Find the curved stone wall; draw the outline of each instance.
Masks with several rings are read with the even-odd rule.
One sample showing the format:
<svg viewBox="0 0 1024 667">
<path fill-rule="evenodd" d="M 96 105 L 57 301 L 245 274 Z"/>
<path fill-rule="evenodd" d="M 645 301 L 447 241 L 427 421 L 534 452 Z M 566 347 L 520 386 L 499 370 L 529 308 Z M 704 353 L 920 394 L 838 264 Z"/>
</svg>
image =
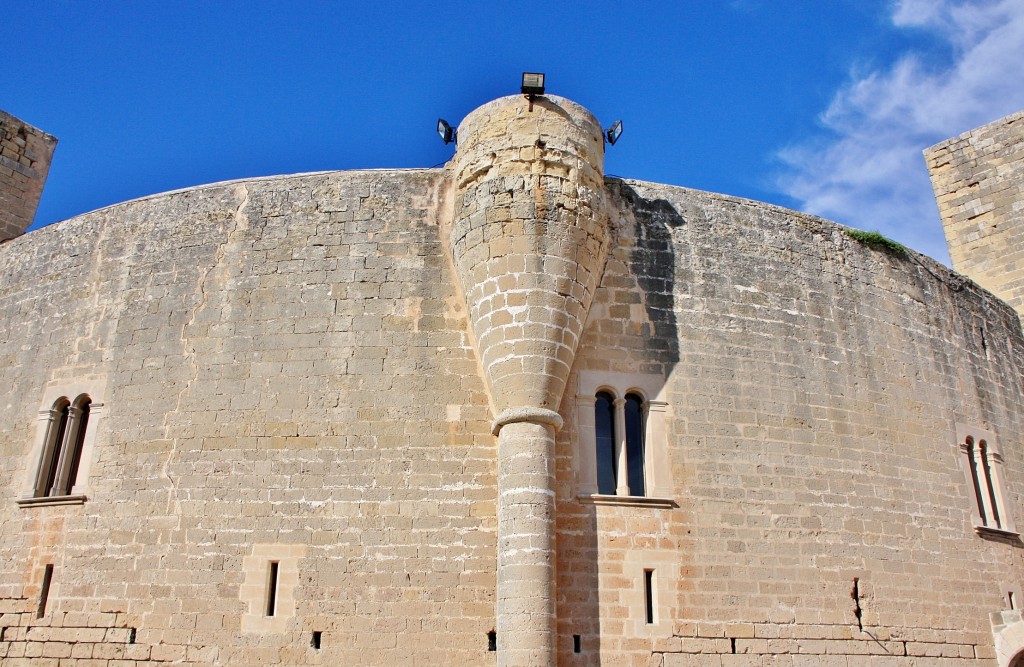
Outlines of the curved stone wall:
<svg viewBox="0 0 1024 667">
<path fill-rule="evenodd" d="M 572 635 L 579 635 L 584 654 L 641 664 L 656 652 L 667 665 L 994 664 L 989 614 L 1008 607 L 1007 592 L 1020 591 L 1022 544 L 1014 534 L 977 533 L 971 523 L 973 491 L 965 481 L 956 427 L 965 424 L 995 432 L 1002 445 L 1010 511 L 1020 513 L 1022 488 L 1021 329 L 1015 312 L 966 279 L 923 257 L 864 246 L 833 223 L 756 202 L 642 182 L 608 181 L 617 211 L 614 244 L 569 383 L 581 395 L 591 376 L 615 378 L 641 373 L 660 380 L 671 417 L 664 439 L 647 445 L 667 448 L 675 488 L 674 509 L 577 497 L 587 398 L 567 395 L 561 410 L 567 422 L 558 443 L 559 631 L 562 661 L 574 660 Z M 644 571 L 654 571 L 655 622 L 645 622 Z"/>
<path fill-rule="evenodd" d="M 0 612 L 4 629 L 0 662 L 34 655 L 208 664 L 392 664 L 480 665 L 487 661 L 487 632 L 494 628 L 495 462 L 486 394 L 437 232 L 436 199 L 443 172 L 436 170 L 313 174 L 215 185 L 118 205 L 39 230 L 0 247 L 0 386 L 0 473 L 5 495 L 0 511 Z M 85 391 L 104 406 L 94 426 L 95 441 L 81 505 L 19 506 L 38 463 L 39 411 L 50 408 L 53 396 Z M 278 562 L 280 587 L 274 617 L 265 614 L 269 562 Z M 46 565 L 54 565 L 45 615 L 36 618 Z M 313 631 L 321 632 L 321 650 L 311 647 Z"/>
<path fill-rule="evenodd" d="M 87 214 L 0 245 L 0 477 L 6 500 L 0 506 L 0 659 L 15 666 L 44 658 L 89 664 L 180 662 L 186 664 L 492 664 L 488 634 L 496 629 L 498 479 L 492 407 L 442 230 L 451 170 L 312 174 L 220 184 L 152 197 Z M 920 256 L 864 246 L 830 222 L 750 201 L 650 183 L 607 179 L 608 252 L 558 412 L 565 425 L 554 440 L 555 647 L 559 664 L 953 666 L 996 664 L 988 614 L 1006 609 L 1022 578 L 1021 541 L 1007 531 L 974 530 L 971 490 L 961 464 L 959 426 L 998 436 L 1008 509 L 1019 513 L 1024 480 L 1020 370 L 1024 343 L 1016 312 L 969 281 Z M 640 391 L 651 406 L 649 448 L 659 484 L 645 498 L 600 497 L 587 486 L 587 396 L 598 388 Z M 65 499 L 30 499 L 48 412 L 58 398 L 86 395 L 96 408 L 75 491 Z M 267 608 L 272 562 L 277 576 L 272 615 Z M 527 423 L 520 439 L 537 438 L 541 427 Z"/>
</svg>

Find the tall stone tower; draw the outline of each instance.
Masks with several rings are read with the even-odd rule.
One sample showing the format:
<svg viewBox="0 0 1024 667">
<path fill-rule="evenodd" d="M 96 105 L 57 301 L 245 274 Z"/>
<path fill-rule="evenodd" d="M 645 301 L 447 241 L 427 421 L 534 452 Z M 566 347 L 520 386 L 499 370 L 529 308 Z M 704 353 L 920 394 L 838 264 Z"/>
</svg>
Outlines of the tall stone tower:
<svg viewBox="0 0 1024 667">
<path fill-rule="evenodd" d="M 0 110 L 0 242 L 20 236 L 32 224 L 58 139 Z"/>
<path fill-rule="evenodd" d="M 605 264 L 609 235 L 603 179 L 604 137 L 599 123 L 587 110 L 568 100 L 551 96 L 532 99 L 516 96 L 495 100 L 471 112 L 458 128 L 458 149 L 451 164 L 456 192 L 449 244 L 496 415 L 493 430 L 498 437 L 498 545 L 497 612 L 498 665 L 535 667 L 555 664 L 554 527 L 554 440 L 562 421 L 557 412 L 593 296 Z"/>
<path fill-rule="evenodd" d="M 1024 110 L 942 142 L 926 150 L 925 157 L 933 185 L 954 269 L 968 276 L 1012 305 L 1020 312 L 1024 312 Z"/>
</svg>

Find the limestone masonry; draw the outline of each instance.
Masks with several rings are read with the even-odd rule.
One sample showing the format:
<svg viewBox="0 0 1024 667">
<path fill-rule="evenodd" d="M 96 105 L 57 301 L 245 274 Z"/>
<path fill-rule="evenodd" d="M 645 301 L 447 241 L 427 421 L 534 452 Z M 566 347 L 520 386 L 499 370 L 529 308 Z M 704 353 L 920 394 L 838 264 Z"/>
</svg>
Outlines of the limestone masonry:
<svg viewBox="0 0 1024 667">
<path fill-rule="evenodd" d="M 24 233 L 33 220 L 47 175 L 57 139 L 5 113 L 0 110 L 0 243 Z"/>
<path fill-rule="evenodd" d="M 1024 546 L 1017 528 L 1024 496 L 1024 336 L 1018 311 L 971 280 L 917 253 L 863 243 L 832 222 L 767 204 L 683 188 L 603 176 L 603 127 L 586 109 L 564 98 L 513 96 L 478 107 L 460 123 L 456 154 L 443 169 L 328 172 L 219 183 L 118 204 L 25 234 L 56 140 L 4 114 L 0 191 L 0 225 L 10 225 L 0 246 L 0 516 L 0 660 L 5 666 L 286 665 L 745 667 L 1018 667 L 1024 664 Z M 1023 250 L 1021 114 L 931 148 L 927 154 L 956 266 L 1019 308 L 1014 257 Z"/>
<path fill-rule="evenodd" d="M 954 268 L 970 276 L 983 286 L 1018 309 L 1024 308 L 1024 110 L 931 147 L 925 152 Z"/>
</svg>

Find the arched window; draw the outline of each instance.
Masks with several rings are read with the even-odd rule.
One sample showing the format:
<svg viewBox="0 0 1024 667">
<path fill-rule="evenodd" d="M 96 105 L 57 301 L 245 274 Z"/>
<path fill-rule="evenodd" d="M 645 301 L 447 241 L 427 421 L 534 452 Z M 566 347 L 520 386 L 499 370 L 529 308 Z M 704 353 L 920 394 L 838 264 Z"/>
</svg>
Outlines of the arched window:
<svg viewBox="0 0 1024 667">
<path fill-rule="evenodd" d="M 624 409 L 625 417 L 625 435 L 627 474 L 629 495 L 636 496 L 645 496 L 645 445 L 644 438 L 645 428 L 644 399 L 635 393 L 630 393 L 626 396 Z"/>
<path fill-rule="evenodd" d="M 616 398 L 609 390 L 602 390 L 594 398 L 594 419 L 598 493 L 603 495 L 644 496 L 646 491 L 645 468 L 645 400 L 638 394 L 630 391 L 624 399 Z"/>
<path fill-rule="evenodd" d="M 582 502 L 605 505 L 630 505 L 654 507 L 672 507 L 674 490 L 669 453 L 669 404 L 663 400 L 664 378 L 656 375 L 583 370 L 579 375 L 575 410 L 577 430 L 573 462 L 577 485 L 577 498 Z"/>
<path fill-rule="evenodd" d="M 77 398 L 72 410 L 77 409 L 77 419 L 72 422 L 74 432 L 68 431 L 68 442 L 70 447 L 66 478 L 59 480 L 62 484 L 58 490 L 61 495 L 68 495 L 76 484 L 91 410 L 92 401 L 86 394 Z"/>
<path fill-rule="evenodd" d="M 972 512 L 975 529 L 980 532 L 988 531 L 1006 533 L 1016 533 L 1013 522 L 1007 510 L 1004 491 L 1005 485 L 1002 472 L 1003 461 L 994 433 L 975 428 L 957 425 L 962 464 L 967 482 L 972 493 Z"/>
<path fill-rule="evenodd" d="M 53 488 L 57 477 L 62 446 L 65 438 L 70 409 L 70 402 L 64 397 L 60 397 L 53 405 L 50 410 L 46 436 L 35 491 L 36 497 L 50 495 L 49 491 Z"/>
<path fill-rule="evenodd" d="M 88 395 L 82 394 L 72 402 L 65 397 L 60 397 L 53 405 L 49 412 L 44 443 L 34 489 L 34 497 L 54 497 L 69 496 L 76 482 L 89 421 L 92 402 Z"/>
<path fill-rule="evenodd" d="M 615 495 L 616 491 L 616 481 L 615 430 L 614 396 L 606 391 L 601 391 L 595 398 L 595 422 L 598 494 Z"/>
</svg>

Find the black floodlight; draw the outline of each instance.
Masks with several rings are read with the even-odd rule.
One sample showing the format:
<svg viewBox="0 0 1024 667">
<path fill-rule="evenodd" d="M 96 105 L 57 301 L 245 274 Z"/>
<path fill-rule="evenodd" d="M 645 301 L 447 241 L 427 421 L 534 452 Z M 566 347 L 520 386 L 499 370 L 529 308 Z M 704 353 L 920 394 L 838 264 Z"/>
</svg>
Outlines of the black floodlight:
<svg viewBox="0 0 1024 667">
<path fill-rule="evenodd" d="M 443 119 L 439 118 L 437 124 L 437 131 L 440 137 L 445 144 L 448 144 L 455 140 L 455 131 L 448 122 Z"/>
<path fill-rule="evenodd" d="M 532 99 L 537 96 L 544 94 L 545 88 L 545 73 L 523 72 L 522 77 L 521 93 Z"/>
<path fill-rule="evenodd" d="M 609 144 L 613 145 L 617 142 L 621 135 L 623 130 L 623 125 L 621 120 L 617 120 L 606 132 L 606 138 Z"/>
</svg>

